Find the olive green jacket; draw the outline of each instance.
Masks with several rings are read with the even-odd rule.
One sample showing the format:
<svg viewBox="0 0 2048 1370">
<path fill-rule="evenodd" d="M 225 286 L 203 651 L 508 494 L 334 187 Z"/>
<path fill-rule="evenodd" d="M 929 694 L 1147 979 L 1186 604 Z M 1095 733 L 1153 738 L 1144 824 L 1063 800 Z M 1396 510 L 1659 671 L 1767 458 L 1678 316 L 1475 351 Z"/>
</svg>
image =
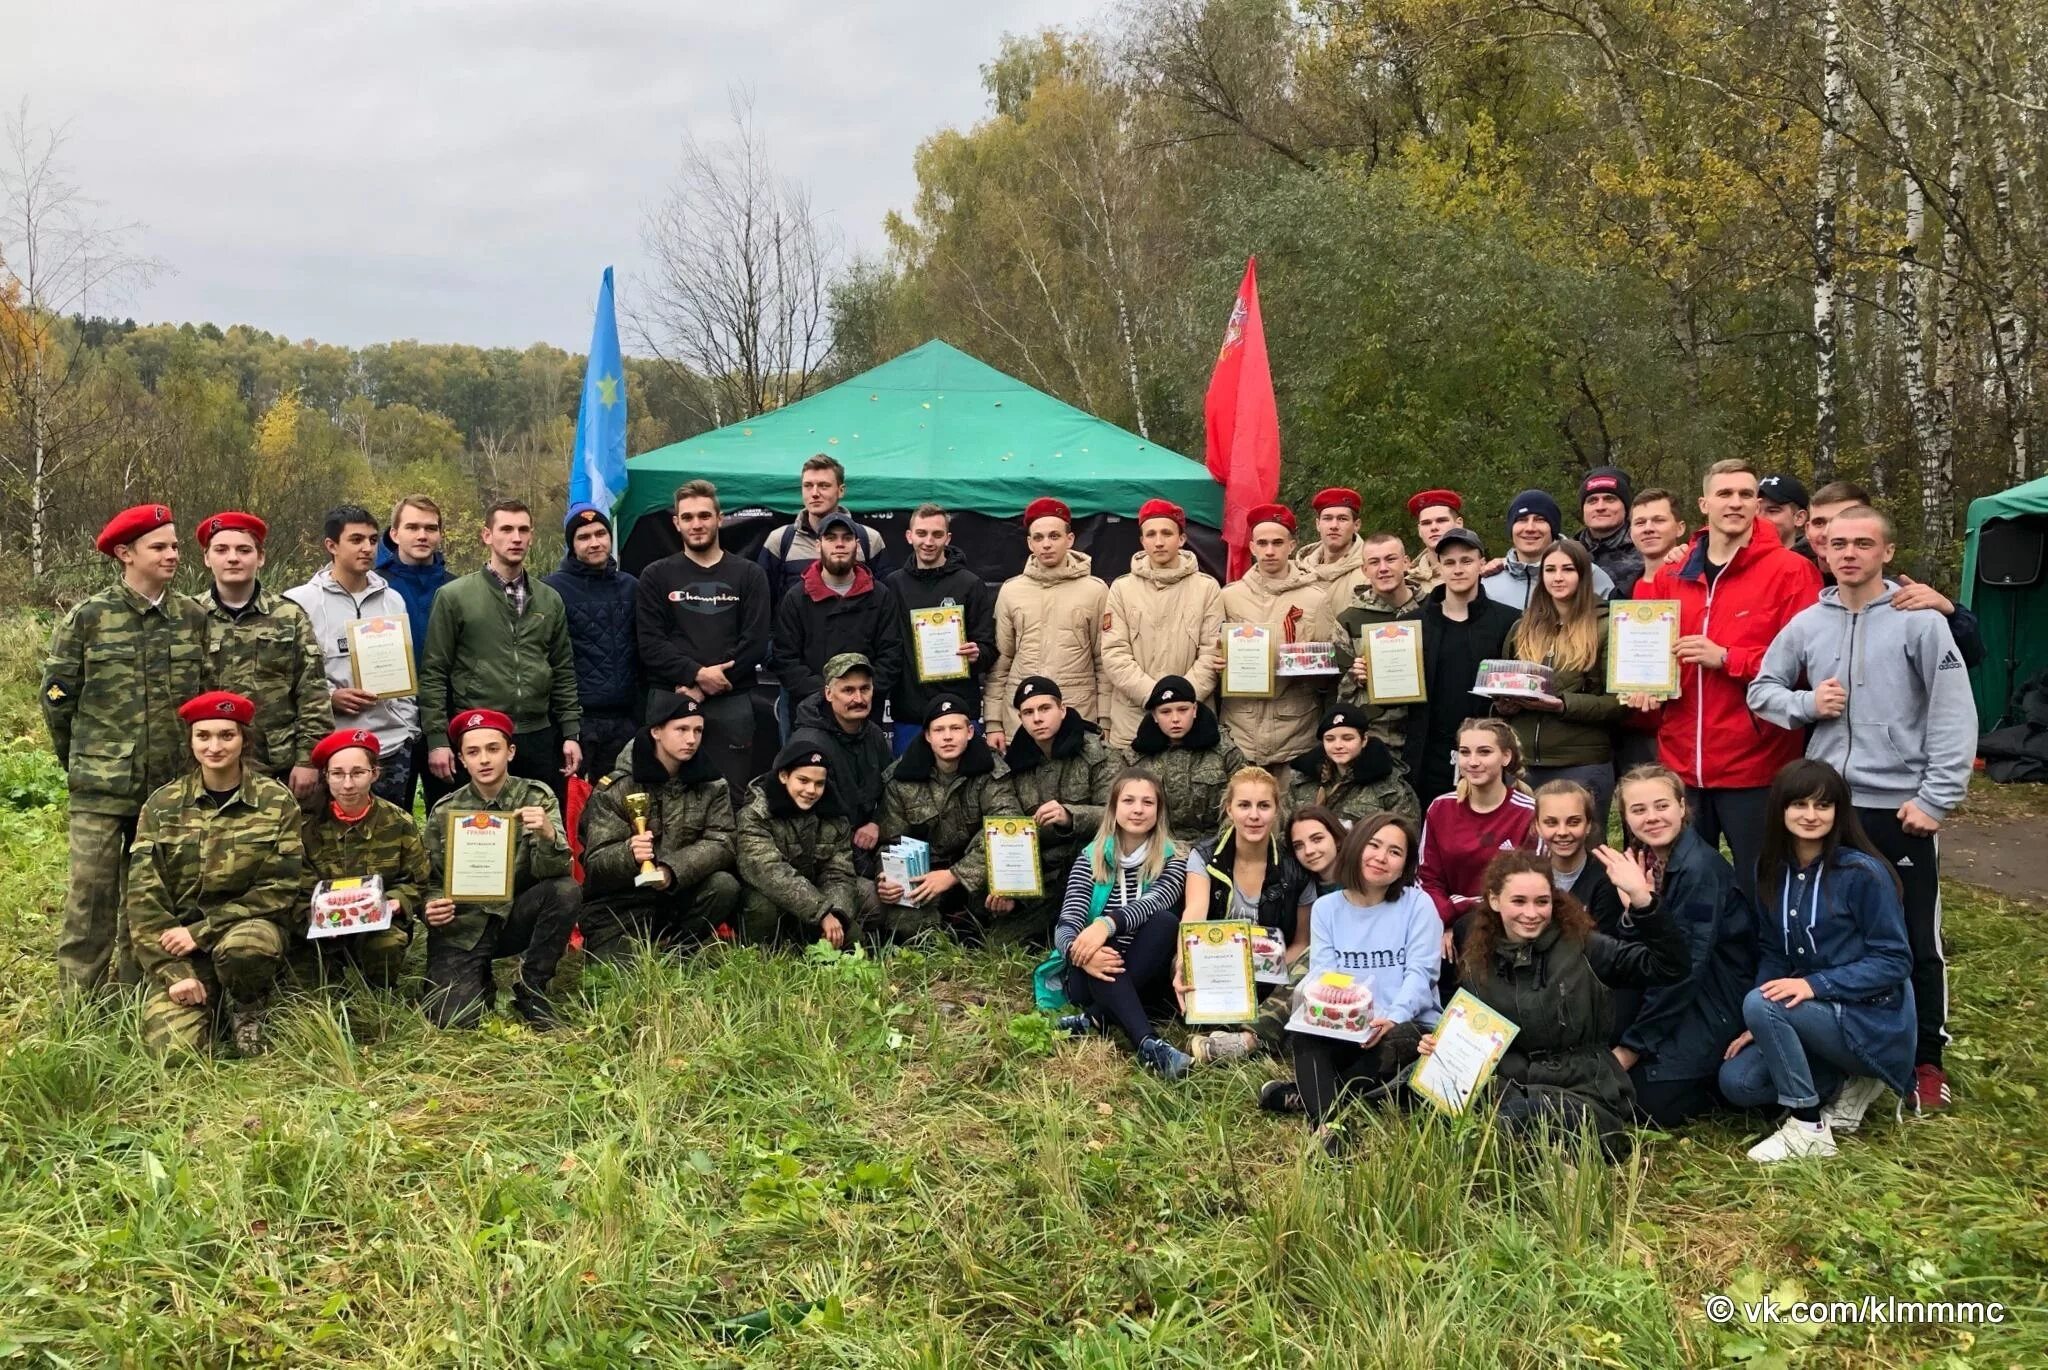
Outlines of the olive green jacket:
<svg viewBox="0 0 2048 1370">
<path fill-rule="evenodd" d="M 1049 892 L 1058 890 L 1064 882 L 1077 850 L 1097 832 L 1118 764 L 1096 728 L 1070 709 L 1060 731 L 1053 736 L 1048 756 L 1021 727 L 1011 738 L 1005 758 L 1010 767 L 1009 788 L 1016 798 L 1018 815 L 1030 816 L 1047 801 L 1057 801 L 1066 808 L 1070 820 L 1065 824 L 1041 825 L 1039 835 L 1041 864 Z"/>
<path fill-rule="evenodd" d="M 640 867 L 630 850 L 634 827 L 625 807 L 626 796 L 640 792 L 649 796 L 648 827 L 654 838 L 654 862 L 670 871 L 672 891 L 688 891 L 718 871 L 735 869 L 737 854 L 735 821 L 727 784 L 701 752 L 671 778 L 653 753 L 653 738 L 643 729 L 620 757 L 617 767 L 598 782 L 583 810 L 581 835 L 586 897 L 632 896 Z"/>
<path fill-rule="evenodd" d="M 850 929 L 860 914 L 863 902 L 853 863 L 850 825 L 827 795 L 813 810 L 800 810 L 772 774 L 752 782 L 737 821 L 737 865 L 742 885 L 811 929 L 816 929 L 829 911 Z"/>
<path fill-rule="evenodd" d="M 196 975 L 191 960 L 166 953 L 158 943 L 162 934 L 177 925 L 190 929 L 200 952 L 210 952 L 228 926 L 251 919 L 267 920 L 285 931 L 306 920 L 301 904 L 302 844 L 298 803 L 286 787 L 251 770 L 224 804 L 216 807 L 204 793 L 200 775 L 195 771 L 156 790 L 141 808 L 130 854 L 125 909 L 134 952 L 143 972 L 166 987 Z"/>
<path fill-rule="evenodd" d="M 976 738 L 951 774 L 939 771 L 922 736 L 886 771 L 879 842 L 884 847 L 908 835 L 931 845 L 931 870 L 951 870 L 969 895 L 983 891 L 987 878 L 983 826 L 986 818 L 1020 812 L 1005 763 Z"/>
<path fill-rule="evenodd" d="M 1418 620 L 1425 600 L 1424 592 L 1413 593 L 1407 603 L 1397 608 L 1367 584 L 1359 584 L 1346 603 L 1338 607 L 1337 661 L 1340 668 L 1338 699 L 1365 710 L 1369 731 L 1389 745 L 1399 764 L 1405 765 L 1406 726 L 1410 710 L 1418 706 L 1405 704 L 1377 705 L 1370 702 L 1368 687 L 1354 680 L 1349 672 L 1354 660 L 1364 654 L 1363 636 L 1369 628 L 1388 622 Z"/>
</svg>

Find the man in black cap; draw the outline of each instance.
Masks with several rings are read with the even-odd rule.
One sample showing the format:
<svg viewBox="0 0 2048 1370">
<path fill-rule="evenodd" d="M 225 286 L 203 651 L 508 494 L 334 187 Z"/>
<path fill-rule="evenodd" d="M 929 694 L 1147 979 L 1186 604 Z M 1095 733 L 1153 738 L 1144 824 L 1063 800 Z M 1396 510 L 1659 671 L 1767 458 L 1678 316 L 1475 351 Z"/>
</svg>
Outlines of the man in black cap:
<svg viewBox="0 0 2048 1370">
<path fill-rule="evenodd" d="M 1127 764 L 1145 768 L 1157 776 L 1166 802 L 1169 830 L 1193 838 L 1209 835 L 1220 826 L 1222 797 L 1231 775 L 1246 764 L 1239 750 L 1223 736 L 1213 708 L 1200 701 L 1189 679 L 1171 674 L 1158 679 L 1146 702 L 1144 718 L 1123 758 Z"/>
<path fill-rule="evenodd" d="M 1808 538 L 1806 530 L 1810 514 L 1810 500 L 1807 490 L 1797 477 L 1788 473 L 1766 475 L 1758 484 L 1759 515 L 1776 529 L 1781 544 L 1815 565 L 1825 573 L 1826 569 Z"/>
<path fill-rule="evenodd" d="M 1098 828 L 1117 766 L 1097 728 L 1065 705 L 1059 685 L 1047 676 L 1028 676 L 1017 685 L 1011 704 L 1020 726 L 1004 754 L 1019 811 L 1037 822 L 1043 893 L 1037 899 L 1019 900 L 1011 913 L 991 916 L 983 929 L 990 944 L 1049 945 L 1053 921 L 1061 901 L 1064 881 L 1079 846 L 1089 840 Z"/>
<path fill-rule="evenodd" d="M 888 736 L 874 719 L 878 691 L 875 669 L 865 655 L 847 650 L 824 662 L 821 690 L 796 702 L 790 741 L 814 746 L 826 755 L 834 801 L 851 826 L 855 867 L 864 880 L 874 878 L 884 777 L 893 755 Z"/>
<path fill-rule="evenodd" d="M 591 781 L 610 773 L 635 733 L 640 703 L 639 667 L 635 635 L 637 578 L 620 570 L 614 554 L 612 524 L 607 512 L 590 503 L 577 503 L 568 510 L 564 523 L 565 551 L 558 569 L 542 579 L 560 596 L 566 612 L 582 719 L 579 739 L 583 747 L 579 774 Z"/>
<path fill-rule="evenodd" d="M 889 769 L 883 800 L 882 837 L 885 846 L 907 837 L 926 842 L 930 848 L 930 872 L 904 889 L 885 879 L 877 882 L 881 923 L 892 936 L 905 936 L 982 913 L 987 882 L 986 857 L 982 839 L 985 818 L 1017 814 L 1018 802 L 1008 785 L 1006 764 L 973 729 L 973 713 L 965 699 L 942 692 L 930 698 L 921 734 Z"/>
<path fill-rule="evenodd" d="M 581 817 L 585 900 L 580 913 L 586 955 L 604 963 L 618 960 L 630 946 L 629 937 L 684 947 L 711 939 L 721 926 L 733 927 L 740 899 L 736 865 L 734 811 L 727 786 L 705 745 L 703 707 L 691 697 L 670 692 L 650 701 L 648 719 L 614 769 L 599 780 Z M 628 799 L 645 795 L 645 832 L 634 820 Z"/>
<path fill-rule="evenodd" d="M 820 557 L 786 587 L 776 613 L 769 665 L 783 686 L 790 709 L 822 688 L 824 663 L 843 653 L 860 653 L 870 661 L 876 698 L 887 698 L 902 671 L 904 626 L 894 593 L 857 560 L 861 544 L 855 523 L 841 511 L 826 515 L 818 530 Z"/>
<path fill-rule="evenodd" d="M 1486 551 L 1476 532 L 1459 526 L 1444 533 L 1435 549 L 1441 581 L 1426 597 L 1421 614 L 1426 701 L 1411 707 L 1406 730 L 1407 767 L 1410 783 L 1424 812 L 1435 798 L 1452 790 L 1455 779 L 1454 755 L 1459 727 L 1466 718 L 1489 716 L 1491 701 L 1471 693 L 1482 660 L 1504 656 L 1506 641 L 1521 617 L 1519 608 L 1491 600 L 1479 577 Z"/>
<path fill-rule="evenodd" d="M 1579 497 L 1582 528 L 1574 537 L 1587 551 L 1595 566 L 1606 573 L 1614 584 L 1613 599 L 1627 599 L 1644 572 L 1644 559 L 1630 538 L 1632 482 L 1620 467 L 1602 466 L 1590 470 L 1580 484 Z"/>
</svg>

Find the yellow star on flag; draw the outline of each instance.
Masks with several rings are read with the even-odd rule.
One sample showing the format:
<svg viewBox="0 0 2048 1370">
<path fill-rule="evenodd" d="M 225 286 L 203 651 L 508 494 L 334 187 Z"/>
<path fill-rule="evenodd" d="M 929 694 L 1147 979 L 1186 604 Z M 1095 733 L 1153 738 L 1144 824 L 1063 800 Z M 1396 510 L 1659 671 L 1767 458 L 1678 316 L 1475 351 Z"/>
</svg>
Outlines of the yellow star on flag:
<svg viewBox="0 0 2048 1370">
<path fill-rule="evenodd" d="M 608 408 L 618 403 L 618 378 L 609 376 L 600 376 L 597 381 L 601 404 Z"/>
</svg>

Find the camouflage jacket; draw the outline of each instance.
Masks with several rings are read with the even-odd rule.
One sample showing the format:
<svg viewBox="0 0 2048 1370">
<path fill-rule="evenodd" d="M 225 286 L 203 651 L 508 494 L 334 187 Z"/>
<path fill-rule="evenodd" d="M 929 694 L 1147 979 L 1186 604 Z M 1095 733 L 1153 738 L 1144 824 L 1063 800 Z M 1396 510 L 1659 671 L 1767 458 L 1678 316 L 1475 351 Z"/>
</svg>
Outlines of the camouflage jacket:
<svg viewBox="0 0 2048 1370">
<path fill-rule="evenodd" d="M 1042 826 L 1039 836 L 1042 867 L 1051 888 L 1063 882 L 1078 847 L 1096 833 L 1118 765 L 1097 729 L 1070 709 L 1060 730 L 1050 742 L 1050 756 L 1020 727 L 1010 740 L 1006 758 L 1010 768 L 1009 784 L 1018 806 L 1015 812 L 1028 817 L 1047 801 L 1059 801 L 1070 813 L 1067 825 Z"/>
<path fill-rule="evenodd" d="M 258 706 L 251 732 L 256 763 L 269 776 L 282 779 L 293 766 L 310 764 L 311 748 L 334 727 L 323 656 L 309 617 L 298 604 L 259 587 L 252 601 L 239 616 L 230 613 L 210 593 L 200 602 L 206 606 L 211 679 L 214 686 L 247 696 Z"/>
<path fill-rule="evenodd" d="M 401 912 L 396 922 L 419 917 L 432 871 L 426 845 L 410 814 L 384 799 L 374 797 L 366 817 L 352 823 L 336 818 L 327 804 L 302 819 L 302 834 L 304 846 L 303 897 L 295 932 L 303 932 L 314 884 L 318 881 L 380 876 L 387 897 L 398 899 Z"/>
<path fill-rule="evenodd" d="M 882 847 L 908 836 L 930 844 L 932 870 L 951 870 L 969 894 L 980 892 L 986 885 L 986 856 L 981 834 L 986 817 L 1017 814 L 1018 808 L 1005 763 L 977 736 L 951 775 L 941 772 L 922 736 L 887 770 L 880 824 Z"/>
<path fill-rule="evenodd" d="M 1369 702 L 1367 686 L 1356 682 L 1349 673 L 1353 661 L 1363 653 L 1363 634 L 1371 627 L 1388 622 L 1419 620 L 1425 600 L 1424 593 L 1418 590 L 1403 607 L 1396 608 L 1369 585 L 1358 585 L 1348 603 L 1338 607 L 1337 661 L 1341 672 L 1337 698 L 1365 710 L 1370 732 L 1388 744 L 1404 770 L 1406 725 L 1412 705 L 1375 705 Z"/>
<path fill-rule="evenodd" d="M 42 708 L 59 764 L 67 768 L 72 812 L 131 817 L 157 789 L 177 778 L 190 762 L 185 725 L 177 718 L 177 707 L 209 687 L 206 610 L 193 598 L 168 590 L 159 605 L 153 605 L 122 582 L 80 602 L 56 629 L 49 644 L 41 685 Z"/>
<path fill-rule="evenodd" d="M 1334 811 L 1348 824 L 1380 811 L 1395 812 L 1419 824 L 1421 817 L 1419 801 L 1390 753 L 1382 745 L 1376 758 L 1371 744 L 1341 776 L 1326 786 L 1319 779 L 1323 760 L 1320 749 L 1295 760 L 1283 775 L 1289 786 L 1286 806 L 1290 812 L 1317 803 Z"/>
<path fill-rule="evenodd" d="M 1235 745 L 1223 738 L 1214 711 L 1206 704 L 1200 706 L 1195 725 L 1175 746 L 1149 715 L 1122 756 L 1126 765 L 1147 771 L 1158 779 L 1164 796 L 1169 831 L 1187 838 L 1198 838 L 1215 832 L 1221 821 L 1222 799 L 1230 776 L 1247 764 Z"/>
<path fill-rule="evenodd" d="M 629 851 L 634 828 L 623 801 L 632 793 L 649 795 L 648 826 L 654 837 L 654 860 L 671 872 L 671 890 L 688 891 L 717 871 L 733 869 L 736 863 L 735 823 L 727 785 L 703 751 L 670 777 L 654 754 L 652 737 L 641 729 L 612 772 L 598 781 L 581 814 L 582 859 L 587 899 L 608 895 L 633 896 L 639 865 Z"/>
<path fill-rule="evenodd" d="M 571 855 L 558 802 L 548 785 L 517 776 L 508 776 L 495 800 L 485 801 L 472 782 L 465 784 L 435 804 L 428 818 L 425 835 L 430 864 L 427 898 L 439 897 L 444 878 L 448 817 L 456 811 L 484 811 L 509 814 L 534 805 L 545 809 L 554 831 L 551 840 L 538 840 L 515 821 L 514 894 L 542 880 L 567 876 L 571 869 Z M 473 949 L 487 931 L 490 919 L 506 917 L 510 904 L 458 903 L 453 922 L 430 933 L 462 951 Z"/>
<path fill-rule="evenodd" d="M 195 974 L 191 960 L 169 956 L 159 945 L 160 936 L 175 925 L 189 927 L 201 952 L 210 951 L 226 928 L 240 921 L 263 918 L 289 932 L 300 912 L 302 849 L 298 803 L 284 785 L 251 771 L 225 803 L 215 808 L 196 771 L 157 789 L 141 808 L 130 856 L 125 905 L 130 937 L 142 971 L 166 987 Z"/>
<path fill-rule="evenodd" d="M 800 810 L 772 774 L 753 781 L 737 821 L 737 861 L 739 878 L 745 887 L 812 929 L 820 925 L 826 912 L 838 913 L 843 923 L 851 925 L 860 914 L 862 902 L 853 865 L 850 825 L 828 795 L 811 811 Z"/>
</svg>

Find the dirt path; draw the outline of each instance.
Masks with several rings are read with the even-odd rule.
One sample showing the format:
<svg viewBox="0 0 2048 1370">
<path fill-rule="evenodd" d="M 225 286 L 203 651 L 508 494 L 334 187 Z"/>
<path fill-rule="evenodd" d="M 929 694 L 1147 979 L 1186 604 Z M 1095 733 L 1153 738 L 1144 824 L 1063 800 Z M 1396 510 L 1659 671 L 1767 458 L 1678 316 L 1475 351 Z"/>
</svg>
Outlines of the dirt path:
<svg viewBox="0 0 2048 1370">
<path fill-rule="evenodd" d="M 2030 815 L 1965 813 L 1943 827 L 1940 838 L 1942 877 L 1986 888 L 2005 896 L 2048 906 L 2048 818 Z"/>
</svg>

